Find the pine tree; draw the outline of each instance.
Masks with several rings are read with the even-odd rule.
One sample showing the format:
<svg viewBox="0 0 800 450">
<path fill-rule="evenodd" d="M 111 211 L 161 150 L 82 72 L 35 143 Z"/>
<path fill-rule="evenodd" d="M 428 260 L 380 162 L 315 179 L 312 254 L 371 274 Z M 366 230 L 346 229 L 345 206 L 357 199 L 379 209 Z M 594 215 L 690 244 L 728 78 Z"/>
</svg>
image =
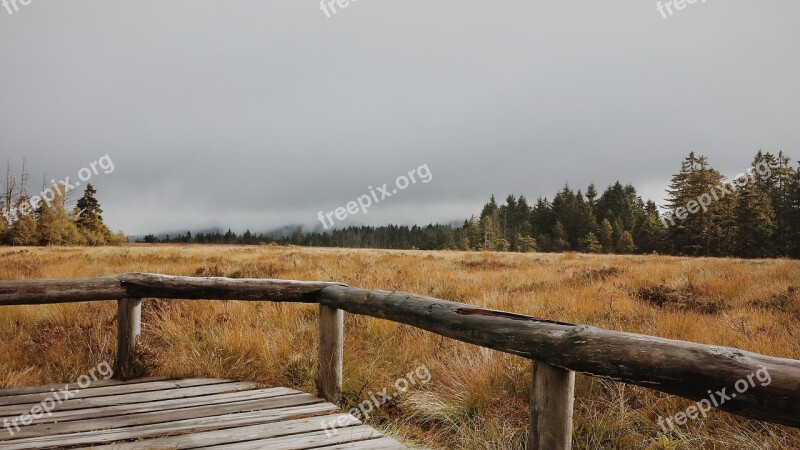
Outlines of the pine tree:
<svg viewBox="0 0 800 450">
<path fill-rule="evenodd" d="M 602 246 L 604 251 L 607 253 L 613 252 L 615 248 L 613 236 L 613 229 L 611 224 L 607 218 L 602 221 L 600 226 L 599 235 L 599 242 Z"/>
<path fill-rule="evenodd" d="M 591 229 L 591 220 L 592 214 L 591 209 L 585 200 L 581 191 L 573 192 L 566 184 L 563 189 L 555 196 L 552 205 L 552 210 L 556 220 L 561 223 L 565 233 L 565 240 L 568 245 L 568 249 L 577 249 L 580 245 L 582 239 Z"/>
<path fill-rule="evenodd" d="M 731 194 L 725 196 L 714 203 L 710 209 L 713 213 L 710 233 L 711 237 L 710 242 L 711 253 L 715 256 L 735 256 L 736 252 L 736 238 L 737 234 L 736 213 L 736 206 L 738 201 L 739 193 L 734 189 Z"/>
<path fill-rule="evenodd" d="M 600 253 L 603 251 L 603 247 L 593 232 L 589 232 L 583 240 L 582 248 L 585 252 L 590 253 Z"/>
<path fill-rule="evenodd" d="M 483 243 L 481 227 L 480 225 L 474 216 L 471 216 L 469 220 L 465 222 L 465 230 L 466 238 L 468 242 L 468 248 L 473 250 L 477 250 L 482 247 Z"/>
<path fill-rule="evenodd" d="M 566 234 L 563 225 L 557 221 L 553 228 L 552 233 L 552 238 L 551 245 L 552 251 L 557 252 L 562 252 L 566 251 L 570 249 L 568 244 Z"/>
<path fill-rule="evenodd" d="M 539 198 L 536 203 L 536 204 L 531 212 L 531 223 L 533 227 L 533 234 L 531 235 L 537 236 L 537 240 L 539 240 L 538 236 L 550 233 L 550 232 L 555 224 L 556 220 L 552 210 L 550 202 L 545 198 Z"/>
<path fill-rule="evenodd" d="M 615 248 L 617 248 L 619 242 L 625 229 L 621 218 L 617 217 L 612 223 L 612 237 L 614 245 L 611 251 L 613 254 Z"/>
<path fill-rule="evenodd" d="M 510 247 L 510 245 L 508 241 L 502 238 L 498 238 L 493 241 L 492 246 L 495 251 L 504 252 L 508 251 Z"/>
<path fill-rule="evenodd" d="M 19 220 L 12 225 L 8 232 L 8 240 L 11 245 L 18 246 L 33 246 L 38 244 L 37 224 L 34 218 L 30 215 L 23 215 Z"/>
<path fill-rule="evenodd" d="M 596 215 L 598 220 L 607 219 L 613 224 L 618 221 L 620 224 L 620 230 L 632 230 L 635 226 L 635 214 L 634 212 L 637 198 L 635 189 L 630 185 L 624 186 L 618 181 L 609 186 L 597 202 Z"/>
<path fill-rule="evenodd" d="M 57 193 L 54 200 L 48 204 L 43 202 L 38 209 L 39 217 L 37 223 L 37 235 L 40 245 L 48 246 L 79 245 L 86 245 L 86 239 L 82 236 L 73 220 L 67 213 L 64 204 L 65 199 L 63 194 Z"/>
<path fill-rule="evenodd" d="M 787 221 L 788 221 L 789 237 L 787 245 L 789 255 L 795 258 L 800 258 L 800 167 L 797 168 L 792 179 L 790 189 L 790 210 Z"/>
<path fill-rule="evenodd" d="M 0 245 L 4 245 L 8 242 L 7 238 L 8 228 L 6 221 L 3 217 L 0 217 Z"/>
<path fill-rule="evenodd" d="M 707 160 L 704 156 L 697 157 L 693 152 L 684 160 L 680 173 L 674 176 L 668 190 L 668 205 L 669 213 L 662 220 L 667 227 L 667 241 L 671 243 L 671 253 L 705 256 L 719 254 L 723 249 L 723 244 L 718 241 L 718 224 L 722 218 L 724 207 L 725 194 L 717 193 L 717 187 L 723 184 L 724 178 L 720 173 L 709 166 Z M 707 207 L 702 207 L 698 201 L 702 198 L 711 201 Z"/>
<path fill-rule="evenodd" d="M 684 221 L 681 213 L 686 204 L 691 200 L 689 186 L 691 173 L 696 162 L 695 152 L 691 152 L 683 162 L 679 173 L 674 175 L 667 190 L 667 202 L 666 206 L 667 212 L 662 218 L 663 223 L 667 229 L 668 241 L 670 246 L 668 253 L 683 253 L 689 246 L 689 231 Z"/>
<path fill-rule="evenodd" d="M 636 251 L 636 247 L 634 243 L 632 235 L 629 231 L 624 231 L 621 236 L 618 242 L 617 247 L 618 252 L 624 254 L 634 253 Z"/>
<path fill-rule="evenodd" d="M 652 201 L 648 201 L 644 208 L 644 216 L 636 231 L 634 239 L 639 251 L 643 253 L 650 253 L 660 251 L 665 232 L 666 231 L 661 223 L 657 205 Z"/>
<path fill-rule="evenodd" d="M 776 255 L 781 256 L 789 256 L 792 245 L 793 190 L 795 171 L 791 168 L 791 159 L 780 151 L 776 157 L 768 153 L 757 157 L 753 164 L 753 170 L 757 177 L 756 186 L 763 187 L 761 182 L 766 181 L 763 185 L 764 190 L 769 196 L 775 215 L 775 230 L 773 238 Z"/>
<path fill-rule="evenodd" d="M 497 233 L 494 223 L 490 215 L 486 216 L 482 217 L 480 225 L 483 237 L 480 249 L 490 251 L 495 250 L 494 244 L 498 240 Z"/>
<path fill-rule="evenodd" d="M 498 223 L 499 227 L 500 235 L 503 239 L 507 240 L 511 245 L 515 245 L 514 237 L 517 232 L 516 220 L 515 222 L 517 207 L 517 201 L 514 195 L 509 195 L 506 199 L 506 204 L 500 207 L 500 223 Z"/>
<path fill-rule="evenodd" d="M 517 211 L 515 215 L 515 223 L 520 234 L 524 236 L 532 236 L 534 232 L 530 218 L 532 211 L 531 205 L 530 207 L 525 196 L 520 196 L 517 203 Z"/>
<path fill-rule="evenodd" d="M 487 245 L 491 246 L 491 241 L 499 236 L 502 237 L 502 231 L 500 228 L 501 224 L 500 209 L 493 194 L 490 198 L 490 202 L 484 206 L 479 219 L 482 231 L 484 234 L 484 239 L 483 246 L 486 247 Z M 491 220 L 491 230 L 488 230 L 483 226 L 487 218 Z M 495 234 L 491 238 L 487 240 L 486 233 L 491 233 Z"/>
<path fill-rule="evenodd" d="M 225 234 L 223 238 L 223 243 L 228 244 L 234 244 L 236 239 L 236 234 L 232 232 L 233 231 L 229 228 Z"/>
<path fill-rule="evenodd" d="M 530 236 L 517 234 L 516 239 L 518 243 L 518 251 L 524 253 L 537 251 L 537 244 L 536 239 Z"/>
<path fill-rule="evenodd" d="M 586 196 L 587 202 L 589 206 L 592 210 L 595 215 L 597 214 L 597 201 L 598 193 L 594 184 L 595 183 L 590 183 L 587 189 Z"/>
<path fill-rule="evenodd" d="M 77 202 L 75 211 L 77 215 L 76 226 L 89 245 L 105 245 L 109 243 L 110 231 L 103 222 L 102 215 L 102 209 L 98 201 L 95 196 L 96 192 L 92 184 L 88 184 L 85 189 L 83 195 Z"/>
<path fill-rule="evenodd" d="M 737 241 L 736 252 L 738 256 L 750 258 L 772 256 L 774 252 L 773 242 L 771 238 L 775 230 L 775 225 L 774 221 L 775 215 L 772 209 L 769 197 L 766 193 L 761 191 L 754 185 L 748 184 L 738 189 L 738 201 L 736 209 Z"/>
</svg>

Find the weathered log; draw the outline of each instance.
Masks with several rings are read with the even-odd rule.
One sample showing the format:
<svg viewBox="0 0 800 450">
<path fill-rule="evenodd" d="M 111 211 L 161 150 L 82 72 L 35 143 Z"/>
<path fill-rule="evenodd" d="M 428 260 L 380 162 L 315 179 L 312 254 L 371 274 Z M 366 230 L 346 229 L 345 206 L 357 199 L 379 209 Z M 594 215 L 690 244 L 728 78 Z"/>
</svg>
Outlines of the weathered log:
<svg viewBox="0 0 800 450">
<path fill-rule="evenodd" d="M 173 276 L 146 274 L 125 274 L 117 277 L 123 286 L 127 289 L 128 295 L 135 297 L 150 297 L 190 299 L 243 300 L 317 303 L 318 294 L 326 287 L 335 286 L 346 286 L 340 283 L 295 281 L 262 279 L 199 278 L 195 277 Z"/>
<path fill-rule="evenodd" d="M 320 303 L 349 312 L 380 318 L 410 325 L 465 342 L 517 355 L 565 369 L 633 384 L 698 401 L 709 398 L 723 389 L 725 395 L 737 394 L 719 405 L 720 409 L 754 419 L 800 427 L 800 361 L 766 356 L 732 348 L 704 345 L 688 342 L 539 320 L 531 317 L 474 307 L 469 305 L 399 292 L 375 291 L 342 287 L 328 287 L 322 291 Z M 744 392 L 734 391 L 737 382 L 751 377 L 756 383 Z M 768 374 L 771 380 L 767 386 L 752 376 L 760 370 Z"/>
<path fill-rule="evenodd" d="M 0 305 L 26 305 L 60 303 L 152 297 L 182 299 L 246 300 L 261 301 L 285 301 L 309 303 L 316 303 L 318 294 L 323 288 L 331 286 L 345 286 L 340 283 L 253 279 L 205 278 L 134 273 L 107 277 L 66 280 L 0 281 Z"/>
<path fill-rule="evenodd" d="M 141 333 L 141 299 L 126 298 L 118 300 L 118 322 L 117 345 L 117 358 L 115 366 L 115 376 L 119 379 L 127 379 L 131 372 L 132 365 L 137 343 Z"/>
<path fill-rule="evenodd" d="M 570 450 L 572 446 L 573 413 L 575 380 L 575 372 L 569 371 L 543 363 L 534 361 L 532 373 L 532 387 L 530 411 L 530 423 L 527 450 Z"/>
<path fill-rule="evenodd" d="M 128 291 L 119 281 L 116 277 L 103 277 L 60 280 L 0 281 L 0 305 L 29 305 L 76 302 L 107 300 L 115 300 L 127 297 Z"/>
<path fill-rule="evenodd" d="M 344 332 L 344 311 L 320 304 L 320 319 L 319 353 L 317 386 L 318 396 L 336 404 L 340 399 L 343 377 L 343 354 Z"/>
</svg>

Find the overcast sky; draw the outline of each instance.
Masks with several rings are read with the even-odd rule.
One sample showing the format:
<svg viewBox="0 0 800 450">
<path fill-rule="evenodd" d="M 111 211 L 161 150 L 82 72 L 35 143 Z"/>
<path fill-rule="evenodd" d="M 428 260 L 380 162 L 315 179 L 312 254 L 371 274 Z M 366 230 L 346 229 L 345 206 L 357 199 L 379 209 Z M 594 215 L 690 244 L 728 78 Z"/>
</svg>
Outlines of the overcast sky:
<svg viewBox="0 0 800 450">
<path fill-rule="evenodd" d="M 711 0 L 692 4 L 665 20 L 651 0 L 580 1 L 360 0 L 328 17 L 313 0 L 207 1 L 34 0 L 23 6 L 15 12 L 0 8 L 0 159 L 18 166 L 27 157 L 34 193 L 40 190 L 43 171 L 51 178 L 76 177 L 79 170 L 108 153 L 115 171 L 93 176 L 109 227 L 132 234 L 218 227 L 261 231 L 288 224 L 317 225 L 317 212 L 336 208 L 413 169 L 427 163 L 433 178 L 428 184 L 417 183 L 345 222 L 374 224 L 447 222 L 478 213 L 490 194 L 551 197 L 565 182 L 582 189 L 593 180 L 601 189 L 614 180 L 633 183 L 644 197 L 661 202 L 666 184 L 690 149 L 708 156 L 713 166 L 730 176 L 746 169 L 756 150 L 783 151 L 800 159 L 800 1 Z"/>
</svg>

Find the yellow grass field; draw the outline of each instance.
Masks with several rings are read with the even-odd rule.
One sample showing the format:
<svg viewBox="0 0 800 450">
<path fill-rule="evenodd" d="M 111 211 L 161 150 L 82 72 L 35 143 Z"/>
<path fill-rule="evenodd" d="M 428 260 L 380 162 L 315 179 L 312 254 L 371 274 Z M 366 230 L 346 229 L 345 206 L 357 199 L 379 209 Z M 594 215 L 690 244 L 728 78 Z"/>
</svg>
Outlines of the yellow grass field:
<svg viewBox="0 0 800 450">
<path fill-rule="evenodd" d="M 108 248 L 0 248 L 0 280 L 89 277 L 127 272 L 149 272 L 179 275 L 338 281 L 362 288 L 406 291 L 544 318 L 716 345 L 731 346 L 768 355 L 800 359 L 800 262 L 783 260 L 694 259 L 656 256 L 603 256 L 576 254 L 525 254 L 322 249 L 292 247 L 174 246 L 128 246 Z M 416 448 L 453 449 L 521 449 L 527 429 L 530 361 L 460 343 L 407 326 L 347 314 L 345 326 L 345 406 L 349 409 L 424 363 L 432 376 L 425 386 L 418 385 L 374 414 L 368 423 Z M 310 305 L 208 301 L 170 301 L 149 299 L 144 303 L 141 374 L 181 377 L 226 377 L 297 388 L 313 393 L 317 350 L 317 307 Z M 707 419 L 692 420 L 668 436 L 662 434 L 656 418 L 684 411 L 690 402 L 636 387 L 579 375 L 576 390 L 574 448 L 580 449 L 800 449 L 800 430 L 750 421 L 715 410 Z M 73 381 L 103 360 L 114 360 L 116 302 L 0 308 L 0 388 Z"/>
</svg>

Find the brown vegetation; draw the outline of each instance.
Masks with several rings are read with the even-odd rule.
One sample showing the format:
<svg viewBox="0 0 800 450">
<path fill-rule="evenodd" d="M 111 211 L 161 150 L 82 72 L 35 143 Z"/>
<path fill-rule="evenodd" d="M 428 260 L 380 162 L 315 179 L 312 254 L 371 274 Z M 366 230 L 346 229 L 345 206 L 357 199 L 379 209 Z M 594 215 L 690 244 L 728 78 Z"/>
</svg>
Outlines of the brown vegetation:
<svg viewBox="0 0 800 450">
<path fill-rule="evenodd" d="M 0 248 L 0 279 L 72 278 L 141 271 L 180 275 L 277 278 L 342 282 L 362 288 L 409 291 L 548 319 L 745 349 L 763 354 L 800 359 L 800 297 L 798 293 L 800 262 L 783 260 L 692 259 L 650 256 L 615 256 L 318 249 L 283 247 L 126 246 L 115 248 Z M 349 408 L 424 363 L 431 371 L 432 380 L 387 405 L 375 416 L 372 424 L 420 446 L 445 449 L 520 449 L 527 429 L 530 363 L 524 359 L 458 343 L 403 325 L 346 314 L 345 399 Z M 141 370 L 153 375 L 229 377 L 314 391 L 316 360 L 317 308 L 311 305 L 149 300 L 144 303 L 143 348 L 147 354 Z M 662 436 L 655 419 L 685 410 L 689 402 L 647 390 L 579 375 L 576 396 L 575 448 L 670 449 L 694 448 L 759 449 L 800 448 L 800 431 L 746 420 L 717 411 L 707 419 L 692 421 L 670 436 Z M 108 303 L 3 307 L 0 318 L 0 388 L 73 380 L 103 359 L 113 358 L 116 304 Z"/>
</svg>

